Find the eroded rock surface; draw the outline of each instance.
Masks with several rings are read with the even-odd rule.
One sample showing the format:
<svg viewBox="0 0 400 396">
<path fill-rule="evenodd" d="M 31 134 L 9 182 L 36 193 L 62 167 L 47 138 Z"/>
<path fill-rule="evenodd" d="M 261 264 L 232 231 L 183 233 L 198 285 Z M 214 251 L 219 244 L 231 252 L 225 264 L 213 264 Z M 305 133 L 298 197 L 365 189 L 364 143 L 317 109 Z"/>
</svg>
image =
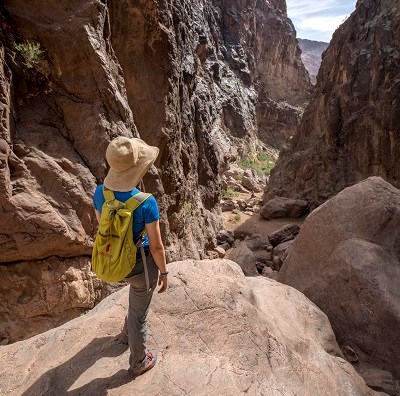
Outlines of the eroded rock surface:
<svg viewBox="0 0 400 396">
<path fill-rule="evenodd" d="M 16 344 L 0 347 L 0 389 L 9 395 L 58 394 L 112 395 L 129 394 L 204 395 L 296 395 L 300 393 L 333 396 L 353 395 L 365 396 L 378 394 L 368 388 L 349 363 L 343 359 L 326 316 L 311 302 L 294 289 L 265 278 L 246 279 L 237 264 L 224 260 L 178 262 L 170 265 L 171 281 L 168 293 L 155 296 L 149 316 L 149 345 L 158 349 L 160 358 L 156 367 L 133 382 L 127 373 L 129 352 L 126 346 L 117 342 L 115 338 L 127 312 L 127 288 L 108 297 L 89 313 L 58 328 Z"/>
<path fill-rule="evenodd" d="M 304 223 L 292 246 L 279 274 L 278 280 L 297 288 L 313 301 L 328 315 L 340 345 L 347 347 L 357 355 L 356 360 L 392 373 L 396 378 L 400 378 L 400 344 L 398 335 L 400 331 L 400 191 L 378 177 L 373 177 L 344 190 L 311 213 Z"/>
<path fill-rule="evenodd" d="M 308 96 L 309 84 L 307 73 L 302 64 L 293 26 L 287 17 L 285 1 L 263 2 L 204 0 L 174 3 L 165 0 L 150 4 L 146 0 L 136 1 L 109 1 L 112 44 L 124 72 L 128 99 L 140 134 L 149 144 L 157 144 L 161 150 L 159 165 L 161 173 L 160 200 L 164 212 L 163 222 L 168 239 L 168 251 L 171 258 L 200 258 L 199 245 L 210 249 L 215 242 L 215 230 L 221 227 L 218 216 L 220 185 L 219 177 L 227 159 L 232 159 L 237 153 L 237 146 L 243 146 L 246 154 L 253 149 L 258 136 L 267 144 L 276 143 L 279 147 L 290 134 L 283 120 L 279 126 L 271 121 L 271 116 L 258 106 L 266 100 L 276 106 L 285 101 L 289 118 L 299 112 L 290 107 L 303 105 Z"/>
<path fill-rule="evenodd" d="M 322 54 L 328 47 L 329 43 L 325 42 L 311 40 L 305 39 L 298 39 L 299 44 L 301 51 L 301 57 L 302 61 L 310 76 L 310 80 L 312 84 L 316 84 L 316 78 L 321 64 L 322 58 Z"/>
<path fill-rule="evenodd" d="M 91 273 L 89 259 L 84 257 L 65 259 L 52 257 L 44 261 L 38 261 L 33 264 L 21 262 L 17 264 L 10 264 L 6 266 L 0 266 L 0 338 L 13 342 L 32 336 L 58 326 L 92 308 L 107 295 L 112 291 L 111 286 L 107 286 Z"/>
<path fill-rule="evenodd" d="M 270 183 L 267 190 L 267 199 L 277 195 L 295 198 L 307 199 L 313 209 L 346 187 L 354 184 L 370 176 L 380 176 L 395 186 L 400 188 L 400 87 L 399 83 L 400 35 L 400 1 L 359 0 L 355 12 L 339 27 L 324 55 L 314 95 L 304 114 L 301 124 L 292 141 L 289 149 L 281 153 L 278 163 L 271 175 Z"/>
</svg>

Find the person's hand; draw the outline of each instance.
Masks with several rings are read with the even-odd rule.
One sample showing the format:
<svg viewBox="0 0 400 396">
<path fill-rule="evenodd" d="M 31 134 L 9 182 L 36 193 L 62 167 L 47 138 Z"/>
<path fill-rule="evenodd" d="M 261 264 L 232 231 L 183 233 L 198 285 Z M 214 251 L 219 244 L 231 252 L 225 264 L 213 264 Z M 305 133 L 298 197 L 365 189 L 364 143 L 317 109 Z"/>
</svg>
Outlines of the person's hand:
<svg viewBox="0 0 400 396">
<path fill-rule="evenodd" d="M 165 275 L 159 274 L 158 282 L 158 286 L 161 286 L 159 290 L 158 289 L 158 293 L 162 293 L 166 291 L 168 284 L 168 275 Z"/>
</svg>

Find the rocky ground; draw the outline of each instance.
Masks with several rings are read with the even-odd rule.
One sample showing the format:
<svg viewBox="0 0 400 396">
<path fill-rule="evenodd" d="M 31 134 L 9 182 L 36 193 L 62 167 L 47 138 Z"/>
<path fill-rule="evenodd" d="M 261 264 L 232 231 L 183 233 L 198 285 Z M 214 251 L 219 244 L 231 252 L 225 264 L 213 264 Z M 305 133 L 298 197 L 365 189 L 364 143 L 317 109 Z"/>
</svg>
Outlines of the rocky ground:
<svg viewBox="0 0 400 396">
<path fill-rule="evenodd" d="M 172 395 L 280 395 L 315 394 L 319 396 L 380 395 L 398 396 L 400 392 L 398 348 L 398 264 L 400 191 L 379 178 L 371 178 L 342 192 L 311 213 L 306 219 L 263 219 L 261 193 L 244 192 L 223 201 L 231 206 L 223 212 L 225 228 L 218 234 L 218 247 L 208 253 L 213 260 L 175 262 L 168 265 L 171 273 L 170 287 L 166 295 L 156 295 L 150 313 L 149 330 L 149 345 L 160 350 L 160 360 L 155 369 L 134 381 L 127 370 L 128 351 L 118 334 L 127 310 L 127 288 L 112 294 L 88 313 L 57 328 L 24 341 L 0 347 L 0 393 L 11 395 L 118 395 L 145 391 L 154 396 L 162 392 Z M 274 279 L 291 284 L 309 296 L 318 306 L 290 286 L 279 283 Z M 288 208 L 292 211 L 295 206 L 284 201 L 277 212 Z M 235 216 L 244 213 L 242 218 L 235 220 Z M 353 219 L 351 226 L 345 220 L 349 218 Z"/>
<path fill-rule="evenodd" d="M 62 326 L 27 340 L 0 348 L 0 394 L 20 396 L 47 395 L 103 396 L 108 395 L 147 395 L 240 396 L 316 395 L 321 396 L 367 396 L 380 394 L 368 388 L 362 379 L 343 357 L 326 316 L 312 303 L 295 289 L 263 277 L 245 277 L 239 267 L 230 260 L 212 260 L 176 262 L 169 265 L 170 285 L 167 293 L 155 296 L 149 315 L 149 345 L 159 351 L 159 362 L 154 369 L 134 380 L 127 373 L 129 350 L 116 337 L 127 313 L 128 287 L 104 300 L 89 313 Z"/>
<path fill-rule="evenodd" d="M 230 167 L 223 177 L 223 181 L 225 189 L 222 196 L 221 203 L 224 230 L 220 231 L 217 237 L 218 246 L 214 250 L 206 252 L 210 258 L 227 258 L 239 264 L 245 275 L 250 276 L 262 275 L 273 279 L 277 278 L 278 273 L 294 239 L 297 235 L 304 219 L 299 219 L 294 216 L 283 218 L 264 218 L 263 215 L 268 205 L 263 206 L 262 195 L 269 177 L 258 174 L 253 168 L 242 168 L 232 163 Z M 280 210 L 271 210 L 270 213 L 280 214 Z"/>
</svg>

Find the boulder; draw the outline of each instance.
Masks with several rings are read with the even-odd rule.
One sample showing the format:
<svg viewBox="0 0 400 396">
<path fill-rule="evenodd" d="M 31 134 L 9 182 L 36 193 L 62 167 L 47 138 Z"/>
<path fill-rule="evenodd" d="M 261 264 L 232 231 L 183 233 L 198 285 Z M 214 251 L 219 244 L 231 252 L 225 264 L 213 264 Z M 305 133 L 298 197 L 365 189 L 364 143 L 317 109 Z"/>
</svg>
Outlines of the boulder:
<svg viewBox="0 0 400 396">
<path fill-rule="evenodd" d="M 272 259 L 272 252 L 270 251 L 257 251 L 253 254 L 255 254 L 256 260 L 257 262 L 266 263 L 271 261 Z"/>
<path fill-rule="evenodd" d="M 236 202 L 237 204 L 239 209 L 243 211 L 244 210 L 246 209 L 247 205 L 246 201 L 243 199 L 237 199 Z"/>
<path fill-rule="evenodd" d="M 361 362 L 367 363 L 374 367 L 391 372 L 395 377 L 400 378 L 400 229 L 400 191 L 379 177 L 372 177 L 344 190 L 312 212 L 304 223 L 298 236 L 294 242 L 279 275 L 279 281 L 289 284 L 301 291 L 321 308 L 329 317 L 340 344 L 351 347 L 357 354 Z"/>
<path fill-rule="evenodd" d="M 227 199 L 222 201 L 221 202 L 221 208 L 222 212 L 231 211 L 232 211 L 238 208 L 238 204 L 231 199 Z"/>
<path fill-rule="evenodd" d="M 294 240 L 292 239 L 293 240 L 289 240 L 280 244 L 273 249 L 273 255 L 274 257 L 278 257 L 281 263 L 283 263 L 286 258 Z"/>
<path fill-rule="evenodd" d="M 246 238 L 245 241 L 250 250 L 255 251 L 260 251 L 267 250 L 270 245 L 268 238 L 255 235 L 256 236 L 251 236 Z"/>
<path fill-rule="evenodd" d="M 297 234 L 298 236 L 298 234 L 300 230 L 300 226 L 296 224 L 288 224 L 275 231 L 272 233 L 268 234 L 268 238 L 272 246 L 276 246 L 284 242 L 294 239 Z"/>
<path fill-rule="evenodd" d="M 282 260 L 277 256 L 273 256 L 273 262 L 272 260 L 273 265 L 272 266 L 274 270 L 279 271 L 281 268 L 282 264 Z"/>
<path fill-rule="evenodd" d="M 359 372 L 365 380 L 367 385 L 374 390 L 383 392 L 388 395 L 393 396 L 398 396 L 400 393 L 400 383 L 394 379 L 392 374 L 386 371 L 374 368 L 363 368 L 359 370 Z"/>
<path fill-rule="evenodd" d="M 249 190 L 250 191 L 256 192 L 260 192 L 262 191 L 262 187 L 259 183 L 258 177 L 256 173 L 251 171 L 252 170 L 245 170 L 243 175 L 242 182 L 242 186 Z"/>
<path fill-rule="evenodd" d="M 214 249 L 215 251 L 216 252 L 217 252 L 219 258 L 223 258 L 226 254 L 226 252 L 224 248 L 220 246 L 218 246 Z"/>
<path fill-rule="evenodd" d="M 267 266 L 263 268 L 261 274 L 262 272 L 262 275 L 268 278 L 273 279 L 277 279 L 278 275 L 278 272 L 273 270 L 271 267 L 269 267 Z"/>
<path fill-rule="evenodd" d="M 164 294 L 155 293 L 149 314 L 149 347 L 158 349 L 159 359 L 156 367 L 134 380 L 128 374 L 129 349 L 116 339 L 127 313 L 128 287 L 109 296 L 89 313 L 48 332 L 18 343 L 0 347 L 0 388 L 3 393 L 17 395 L 120 395 L 161 394 L 175 396 L 191 394 L 198 396 L 245 395 L 292 396 L 301 394 L 324 396 L 371 396 L 379 394 L 367 387 L 351 365 L 340 357 L 340 351 L 327 318 L 316 306 L 295 289 L 263 277 L 245 278 L 240 268 L 229 260 L 212 260 L 198 261 L 189 260 L 169 264 L 170 282 L 168 291 Z"/>
<path fill-rule="evenodd" d="M 274 272 L 272 268 L 267 266 L 265 266 L 262 268 L 262 272 L 261 272 L 263 276 L 270 277 L 273 273 Z"/>
<path fill-rule="evenodd" d="M 234 164 L 230 164 L 229 168 L 225 173 L 224 175 L 228 178 L 232 178 L 237 181 L 242 177 L 243 173 L 243 169 L 238 166 L 239 165 L 232 163 Z"/>
<path fill-rule="evenodd" d="M 242 268 L 243 272 L 246 276 L 254 276 L 258 275 L 256 264 L 256 260 L 254 255 L 247 245 L 245 241 L 237 243 L 237 246 L 231 249 L 226 252 L 225 258 L 233 261 L 237 263 Z"/>
<path fill-rule="evenodd" d="M 221 181 L 221 186 L 223 189 L 227 189 L 229 188 L 235 190 L 233 191 L 238 191 L 240 187 L 239 188 L 240 184 L 238 180 L 232 177 L 223 177 Z"/>
<path fill-rule="evenodd" d="M 293 199 L 284 197 L 275 196 L 275 197 L 265 203 L 260 212 L 261 216 L 265 219 L 286 218 L 296 218 L 302 216 L 307 210 L 308 205 L 307 201 L 297 199 Z"/>
<path fill-rule="evenodd" d="M 207 258 L 212 259 L 218 259 L 219 257 L 219 253 L 217 251 L 213 250 L 208 250 L 206 253 Z"/>
<path fill-rule="evenodd" d="M 232 245 L 234 242 L 234 236 L 233 232 L 223 229 L 217 233 L 217 240 L 218 244 L 222 244 L 226 243 L 230 245 Z"/>
</svg>

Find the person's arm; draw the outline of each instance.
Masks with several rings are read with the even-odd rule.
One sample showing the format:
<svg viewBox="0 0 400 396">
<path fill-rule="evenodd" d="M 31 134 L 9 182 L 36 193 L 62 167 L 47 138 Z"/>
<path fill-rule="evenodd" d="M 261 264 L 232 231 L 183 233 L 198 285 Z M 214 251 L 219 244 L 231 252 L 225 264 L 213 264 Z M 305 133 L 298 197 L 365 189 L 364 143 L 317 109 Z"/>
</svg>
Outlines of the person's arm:
<svg viewBox="0 0 400 396">
<path fill-rule="evenodd" d="M 148 235 L 150 252 L 160 272 L 158 280 L 158 285 L 162 287 L 158 290 L 158 294 L 164 292 L 167 288 L 168 281 L 167 279 L 167 275 L 160 275 L 167 272 L 164 246 L 162 241 L 159 223 L 159 219 L 153 222 L 145 225 L 146 230 Z"/>
<path fill-rule="evenodd" d="M 100 214 L 96 209 L 95 212 L 96 218 L 99 224 L 100 221 Z"/>
</svg>

